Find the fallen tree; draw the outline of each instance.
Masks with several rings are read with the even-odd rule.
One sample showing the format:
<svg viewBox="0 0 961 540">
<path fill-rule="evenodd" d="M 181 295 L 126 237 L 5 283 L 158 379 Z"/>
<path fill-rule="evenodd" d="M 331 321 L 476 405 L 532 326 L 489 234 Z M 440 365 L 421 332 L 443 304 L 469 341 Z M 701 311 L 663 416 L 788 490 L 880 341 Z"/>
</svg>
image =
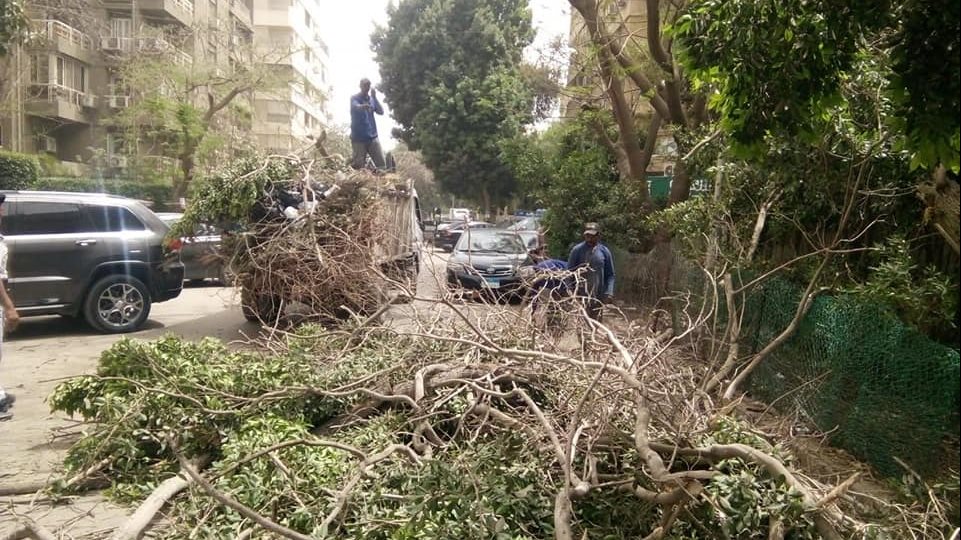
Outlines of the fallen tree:
<svg viewBox="0 0 961 540">
<path fill-rule="evenodd" d="M 358 318 L 333 331 L 306 324 L 269 345 L 271 353 L 237 352 L 211 339 L 191 344 L 172 337 L 149 343 L 124 340 L 104 354 L 97 373 L 62 383 L 50 399 L 54 410 L 79 415 L 90 423 L 90 432 L 69 451 L 66 476 L 107 459 L 101 471 L 113 481 L 112 493 L 132 501 L 191 482 L 167 514 L 169 525 L 153 532 L 163 538 L 415 538 L 752 538 L 764 536 L 799 538 L 867 537 L 882 528 L 857 519 L 845 486 L 825 485 L 797 473 L 789 451 L 735 416 L 735 408 L 716 409 L 709 395 L 697 390 L 704 373 L 674 348 L 629 328 L 619 332 L 582 318 L 576 319 L 579 344 L 566 350 L 547 343 L 521 312 L 456 305 L 445 299 L 418 298 L 428 306 L 400 331 Z M 209 457 L 206 469 L 188 462 Z"/>
</svg>

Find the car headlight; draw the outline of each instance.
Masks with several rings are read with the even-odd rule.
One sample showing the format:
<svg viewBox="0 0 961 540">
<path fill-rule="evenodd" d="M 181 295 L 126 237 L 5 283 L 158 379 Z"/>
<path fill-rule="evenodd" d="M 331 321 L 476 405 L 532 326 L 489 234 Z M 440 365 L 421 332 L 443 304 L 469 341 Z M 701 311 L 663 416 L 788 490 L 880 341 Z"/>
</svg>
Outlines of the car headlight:
<svg viewBox="0 0 961 540">
<path fill-rule="evenodd" d="M 533 278 L 536 273 L 535 267 L 531 266 L 522 266 L 517 269 L 517 274 L 521 279 L 525 280 L 529 280 Z"/>
</svg>

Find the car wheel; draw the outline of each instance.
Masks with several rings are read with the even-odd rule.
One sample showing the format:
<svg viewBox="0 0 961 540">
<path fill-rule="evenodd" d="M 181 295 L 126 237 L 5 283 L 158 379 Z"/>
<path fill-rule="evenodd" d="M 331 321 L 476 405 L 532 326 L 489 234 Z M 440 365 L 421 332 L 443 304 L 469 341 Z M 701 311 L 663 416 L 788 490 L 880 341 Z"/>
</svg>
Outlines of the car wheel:
<svg viewBox="0 0 961 540">
<path fill-rule="evenodd" d="M 277 320 L 280 313 L 279 304 L 273 296 L 256 293 L 248 287 L 243 287 L 241 293 L 242 312 L 245 319 L 251 322 L 258 322 L 271 323 Z"/>
<path fill-rule="evenodd" d="M 145 284 L 133 276 L 117 274 L 105 277 L 94 284 L 87 295 L 84 307 L 84 314 L 87 322 L 97 330 L 108 333 L 127 333 L 139 329 L 148 319 L 151 307 L 151 297 Z"/>
</svg>

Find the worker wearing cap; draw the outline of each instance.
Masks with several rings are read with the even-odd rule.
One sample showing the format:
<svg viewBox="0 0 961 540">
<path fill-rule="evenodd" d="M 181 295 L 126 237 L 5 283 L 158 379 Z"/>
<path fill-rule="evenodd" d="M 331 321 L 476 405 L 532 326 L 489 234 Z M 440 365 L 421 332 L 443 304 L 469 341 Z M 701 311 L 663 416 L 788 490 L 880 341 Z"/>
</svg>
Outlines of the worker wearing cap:
<svg viewBox="0 0 961 540">
<path fill-rule="evenodd" d="M 0 234 L 0 347 L 2 347 L 4 330 L 14 330 L 19 322 L 19 317 L 14 304 L 6 290 L 7 282 L 7 268 L 8 250 L 4 238 Z M 0 421 L 9 419 L 13 415 L 8 411 L 14 400 L 14 396 L 5 392 L 0 385 Z M 0 193 L 0 219 L 3 215 L 3 204 L 7 195 Z M 2 350 L 0 350 L 0 359 L 2 359 Z"/>
<path fill-rule="evenodd" d="M 582 270 L 583 274 L 578 280 L 577 296 L 586 299 L 588 315 L 595 320 L 600 321 L 602 316 L 603 303 L 610 301 L 613 295 L 614 281 L 614 267 L 612 254 L 608 248 L 600 242 L 600 231 L 597 223 L 587 223 L 583 235 L 583 242 L 578 244 L 571 250 L 568 262 L 568 269 L 572 271 Z"/>
</svg>

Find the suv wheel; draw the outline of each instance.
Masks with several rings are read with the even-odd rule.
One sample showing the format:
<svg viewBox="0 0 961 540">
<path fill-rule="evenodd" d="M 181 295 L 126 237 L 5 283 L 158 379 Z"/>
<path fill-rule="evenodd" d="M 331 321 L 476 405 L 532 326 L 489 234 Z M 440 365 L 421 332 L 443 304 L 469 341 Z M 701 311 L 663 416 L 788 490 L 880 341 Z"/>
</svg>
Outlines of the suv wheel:
<svg viewBox="0 0 961 540">
<path fill-rule="evenodd" d="M 134 331 L 140 328 L 148 318 L 151 307 L 150 293 L 143 282 L 131 276 L 115 274 L 105 277 L 94 284 L 87 295 L 84 307 L 84 314 L 89 324 L 98 330 L 109 333 L 125 333 Z"/>
</svg>

